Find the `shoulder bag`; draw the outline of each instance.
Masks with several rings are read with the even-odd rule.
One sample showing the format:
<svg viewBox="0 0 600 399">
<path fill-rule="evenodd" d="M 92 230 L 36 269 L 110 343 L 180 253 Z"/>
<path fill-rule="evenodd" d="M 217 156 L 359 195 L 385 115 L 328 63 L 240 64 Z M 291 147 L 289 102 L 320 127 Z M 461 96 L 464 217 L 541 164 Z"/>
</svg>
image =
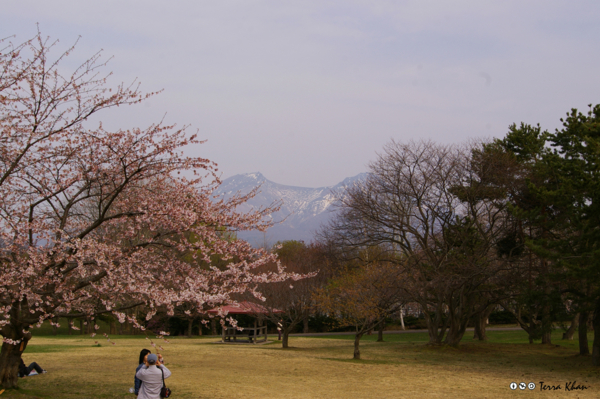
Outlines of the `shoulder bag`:
<svg viewBox="0 0 600 399">
<path fill-rule="evenodd" d="M 159 367 L 160 371 L 161 369 L 163 385 L 160 392 L 160 397 L 163 398 L 169 398 L 171 395 L 171 390 L 165 386 L 164 377 L 164 372 L 162 368 L 163 367 Z"/>
</svg>

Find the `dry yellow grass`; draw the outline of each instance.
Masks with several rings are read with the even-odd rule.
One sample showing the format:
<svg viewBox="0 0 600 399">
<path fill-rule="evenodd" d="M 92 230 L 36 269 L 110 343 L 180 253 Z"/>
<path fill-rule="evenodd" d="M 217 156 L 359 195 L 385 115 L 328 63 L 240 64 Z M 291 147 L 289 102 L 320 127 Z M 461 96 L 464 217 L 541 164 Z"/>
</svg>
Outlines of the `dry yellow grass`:
<svg viewBox="0 0 600 399">
<path fill-rule="evenodd" d="M 173 391 L 173 398 L 245 398 L 417 398 L 514 398 L 516 394 L 533 398 L 544 397 L 595 398 L 600 396 L 600 374 L 590 365 L 590 359 L 577 357 L 573 349 L 522 344 L 465 344 L 460 349 L 428 347 L 420 343 L 396 342 L 377 343 L 367 342 L 362 343 L 363 361 L 349 360 L 352 354 L 352 341 L 339 339 L 291 338 L 292 349 L 284 350 L 277 344 L 249 346 L 215 344 L 216 338 L 173 339 L 165 347 L 164 355 L 173 375 L 166 383 Z M 34 337 L 24 356 L 25 362 L 36 361 L 48 370 L 49 374 L 21 379 L 19 391 L 6 391 L 0 398 L 135 398 L 126 392 L 132 385 L 139 349 L 150 346 L 145 339 L 115 337 L 117 345 L 93 346 L 94 340 L 89 338 L 66 338 Z M 511 381 L 557 384 L 562 386 L 562 391 L 511 391 L 509 385 Z M 584 391 L 564 392 L 564 383 L 573 380 L 590 387 Z"/>
</svg>

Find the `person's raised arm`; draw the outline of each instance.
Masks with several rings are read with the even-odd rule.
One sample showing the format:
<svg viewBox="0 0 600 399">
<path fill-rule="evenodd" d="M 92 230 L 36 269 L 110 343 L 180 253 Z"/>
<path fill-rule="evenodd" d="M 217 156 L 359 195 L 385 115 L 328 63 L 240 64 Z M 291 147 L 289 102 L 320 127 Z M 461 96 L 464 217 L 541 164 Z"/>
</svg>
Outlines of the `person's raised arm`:
<svg viewBox="0 0 600 399">
<path fill-rule="evenodd" d="M 139 380 L 143 381 L 147 381 L 148 370 L 149 370 L 147 362 L 146 363 L 145 365 L 141 367 L 139 371 L 137 371 L 136 376 Z"/>
</svg>

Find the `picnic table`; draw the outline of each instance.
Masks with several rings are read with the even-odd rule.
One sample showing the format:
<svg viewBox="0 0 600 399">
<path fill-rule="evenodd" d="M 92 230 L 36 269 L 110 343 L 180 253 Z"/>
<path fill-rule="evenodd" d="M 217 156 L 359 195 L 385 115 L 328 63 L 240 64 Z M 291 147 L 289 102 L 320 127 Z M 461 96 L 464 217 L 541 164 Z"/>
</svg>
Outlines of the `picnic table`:
<svg viewBox="0 0 600 399">
<path fill-rule="evenodd" d="M 244 328 L 223 326 L 222 333 L 222 343 L 251 343 L 255 344 L 259 342 L 267 342 L 267 326 L 258 325 L 257 320 L 259 317 L 261 324 L 263 315 L 271 313 L 282 313 L 282 311 L 275 309 L 269 310 L 262 306 L 251 302 L 244 301 L 209 310 L 208 313 L 215 315 L 226 313 L 230 315 L 242 314 L 255 316 L 254 327 L 242 327 Z"/>
<path fill-rule="evenodd" d="M 267 334 L 267 326 L 256 326 L 254 327 L 244 327 L 240 330 L 236 327 L 223 327 L 222 334 L 222 342 L 246 342 L 255 344 L 259 342 L 266 342 L 268 337 Z"/>
</svg>

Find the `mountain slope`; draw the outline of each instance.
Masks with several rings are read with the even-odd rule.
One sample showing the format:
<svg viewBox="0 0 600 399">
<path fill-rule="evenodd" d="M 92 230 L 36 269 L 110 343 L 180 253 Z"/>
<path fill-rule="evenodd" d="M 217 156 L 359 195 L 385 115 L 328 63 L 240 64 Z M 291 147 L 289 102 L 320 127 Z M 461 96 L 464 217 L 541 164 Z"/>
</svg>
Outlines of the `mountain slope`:
<svg viewBox="0 0 600 399">
<path fill-rule="evenodd" d="M 214 194 L 228 198 L 238 192 L 245 194 L 260 185 L 259 194 L 237 209 L 241 212 L 245 212 L 262 207 L 266 207 L 274 203 L 282 202 L 281 209 L 270 216 L 277 223 L 264 234 L 258 231 L 248 232 L 240 232 L 238 236 L 256 246 L 265 245 L 271 245 L 278 241 L 289 240 L 303 240 L 308 243 L 313 239 L 315 231 L 319 228 L 321 224 L 328 221 L 333 216 L 335 211 L 332 206 L 335 200 L 334 192 L 343 189 L 343 187 L 365 178 L 366 172 L 346 179 L 334 186 L 315 188 L 298 187 L 279 184 L 266 179 L 260 172 L 236 175 L 224 180 Z"/>
</svg>

